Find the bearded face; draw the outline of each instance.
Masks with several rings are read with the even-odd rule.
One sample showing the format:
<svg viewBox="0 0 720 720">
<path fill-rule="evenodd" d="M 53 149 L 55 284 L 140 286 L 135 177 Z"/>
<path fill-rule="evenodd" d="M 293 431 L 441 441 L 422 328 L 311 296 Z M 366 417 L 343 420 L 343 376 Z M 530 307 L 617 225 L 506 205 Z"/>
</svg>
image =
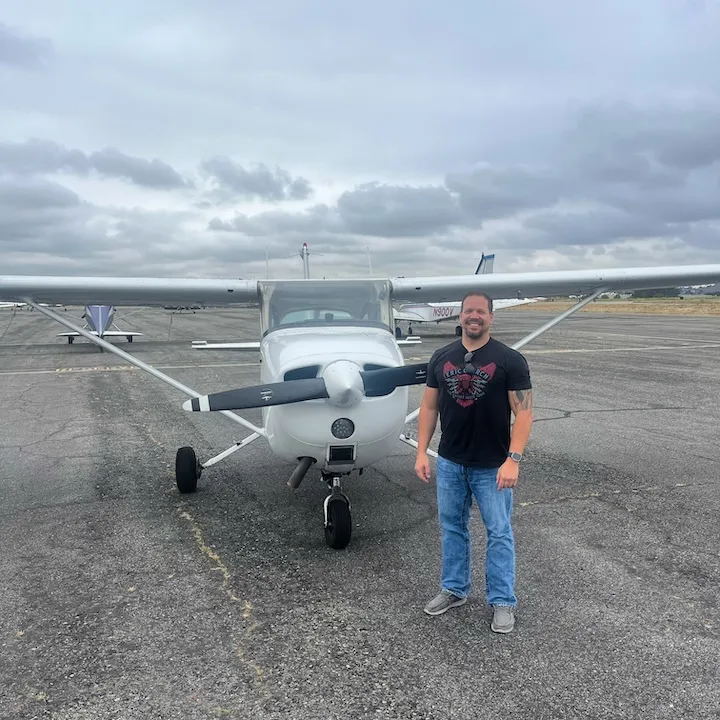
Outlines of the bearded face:
<svg viewBox="0 0 720 720">
<path fill-rule="evenodd" d="M 460 316 L 460 324 L 466 337 L 473 340 L 481 339 L 489 330 L 491 326 L 494 314 L 490 311 L 487 297 L 471 295 L 465 299 L 463 307 Z"/>
</svg>

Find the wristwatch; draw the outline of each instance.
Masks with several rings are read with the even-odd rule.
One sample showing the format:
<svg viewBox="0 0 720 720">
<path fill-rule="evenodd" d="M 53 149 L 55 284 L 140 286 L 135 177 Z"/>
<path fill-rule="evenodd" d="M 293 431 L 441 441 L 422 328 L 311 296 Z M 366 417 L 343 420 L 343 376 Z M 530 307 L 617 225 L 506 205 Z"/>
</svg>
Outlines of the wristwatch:
<svg viewBox="0 0 720 720">
<path fill-rule="evenodd" d="M 522 453 L 516 452 L 508 452 L 508 457 L 516 462 L 520 462 L 521 461 L 523 457 Z"/>
</svg>

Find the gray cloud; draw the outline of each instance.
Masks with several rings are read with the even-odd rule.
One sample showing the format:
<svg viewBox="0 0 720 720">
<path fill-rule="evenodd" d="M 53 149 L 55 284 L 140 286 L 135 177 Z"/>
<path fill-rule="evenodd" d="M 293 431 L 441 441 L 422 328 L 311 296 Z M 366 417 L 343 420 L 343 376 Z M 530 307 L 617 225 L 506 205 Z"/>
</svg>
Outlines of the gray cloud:
<svg viewBox="0 0 720 720">
<path fill-rule="evenodd" d="M 231 221 L 225 221 L 215 218 L 210 221 L 208 228 L 214 230 L 237 232 L 252 236 L 265 236 L 288 232 L 344 234 L 392 238 L 417 237 L 440 233 L 468 222 L 453 195 L 445 188 L 438 186 L 417 187 L 384 185 L 377 183 L 367 183 L 341 194 L 335 206 L 315 205 L 302 212 L 267 211 L 251 216 L 237 213 Z"/>
<path fill-rule="evenodd" d="M 16 180 L 11 181 L 0 178 L 0 205 L 6 212 L 12 208 L 33 211 L 38 209 L 78 207 L 82 202 L 78 195 L 70 190 L 56 183 L 51 182 L 34 180 L 30 181 Z"/>
<path fill-rule="evenodd" d="M 717 201 L 719 169 L 715 161 L 714 120 L 720 125 L 720 115 L 709 109 L 698 109 L 698 125 L 706 129 L 696 137 L 692 111 L 651 112 L 626 106 L 609 108 L 592 107 L 583 111 L 559 145 L 554 164 L 489 165 L 447 174 L 444 186 L 399 186 L 368 182 L 340 195 L 335 205 L 317 205 L 300 212 L 267 211 L 251 215 L 240 212 L 232 220 L 212 219 L 208 230 L 230 232 L 251 238 L 277 239 L 308 239 L 315 248 L 328 244 L 361 253 L 364 238 L 385 238 L 385 247 L 373 250 L 388 258 L 395 255 L 387 240 L 401 237 L 422 245 L 421 238 L 435 237 L 435 254 L 448 253 L 463 233 L 474 232 L 487 250 L 496 248 L 528 253 L 548 249 L 587 261 L 592 248 L 594 262 L 610 259 L 605 249 L 618 243 L 640 242 L 651 238 L 670 247 L 682 242 L 711 251 L 712 247 L 703 228 L 720 218 L 720 205 Z M 514 227 L 494 230 L 493 222 L 519 217 Z"/>
<path fill-rule="evenodd" d="M 86 251 L 87 242 L 91 237 L 96 248 L 102 247 L 102 235 L 88 231 L 94 221 L 93 209 L 76 194 L 56 183 L 36 179 L 7 181 L 0 178 L 0 252 L 3 258 L 3 264 L 10 272 L 13 268 L 16 255 L 26 253 L 25 257 L 64 258 L 81 258 Z"/>
<path fill-rule="evenodd" d="M 66 172 L 82 176 L 86 176 L 93 171 L 102 177 L 123 179 L 141 187 L 169 190 L 194 186 L 192 181 L 186 180 L 168 164 L 158 159 L 149 160 L 129 156 L 114 149 L 109 148 L 87 154 L 79 150 L 66 148 L 50 140 L 30 139 L 23 143 L 0 143 L 0 172 L 13 173 L 21 175 L 61 172 Z"/>
<path fill-rule="evenodd" d="M 53 53 L 52 45 L 49 40 L 27 36 L 12 28 L 0 22 L 0 65 L 7 65 L 33 69 L 44 66 L 51 58 Z"/>
<path fill-rule="evenodd" d="M 205 160 L 200 165 L 200 171 L 203 176 L 209 179 L 214 186 L 213 190 L 209 193 L 209 197 L 218 202 L 226 202 L 241 199 L 259 198 L 263 200 L 277 201 L 288 200 L 307 200 L 312 194 L 313 190 L 309 181 L 301 177 L 292 178 L 289 172 L 279 167 L 271 168 L 261 163 L 249 170 L 227 157 L 216 156 Z"/>
<path fill-rule="evenodd" d="M 626 264 L 720 261 L 716 196 L 720 185 L 720 46 L 717 42 L 720 2 L 672 2 L 608 0 L 578 9 L 576 0 L 546 4 L 517 0 L 486 7 L 462 0 L 451 11 L 439 3 L 414 2 L 412 32 L 408 32 L 407 5 L 368 0 L 350 12 L 327 13 L 314 3 L 300 10 L 292 0 L 275 0 L 271 14 L 263 5 L 222 4 L 223 13 L 208 13 L 201 5 L 158 0 L 149 13 L 140 0 L 128 0 L 110 10 L 93 6 L 74 20 L 60 4 L 41 0 L 9 6 L 3 19 L 14 27 L 11 53 L 1 44 L 2 62 L 31 67 L 42 54 L 35 39 L 52 30 L 52 44 L 63 51 L 52 72 L 2 72 L 0 170 L 22 181 L 16 203 L 5 203 L 4 229 L 23 241 L 24 252 L 13 252 L 6 271 L 39 266 L 113 273 L 128 267 L 139 274 L 264 275 L 267 251 L 275 274 L 300 275 L 297 246 L 307 239 L 318 274 L 366 272 L 368 248 L 375 273 L 447 274 L 475 266 L 473 250 L 498 251 L 497 270 L 547 269 Z M 106 205 L 124 201 L 101 183 L 92 184 L 93 205 L 36 179 L 61 180 L 61 173 L 87 177 L 124 178 L 133 183 L 137 212 Z M 157 201 L 148 188 L 186 188 L 168 200 L 169 207 L 187 204 L 184 214 L 156 213 Z M 50 204 L 32 214 L 33 192 Z M 48 137 L 55 141 L 33 147 L 29 137 Z M 195 184 L 180 176 L 192 167 Z M 51 247 L 47 257 L 32 247 Z M 268 212 L 268 203 L 288 205 Z"/>
<path fill-rule="evenodd" d="M 448 230 L 451 226 L 463 224 L 463 214 L 455 199 L 447 189 L 442 187 L 417 187 L 382 185 L 378 183 L 368 183 L 342 194 L 337 201 L 337 211 L 346 231 L 357 234 L 390 237 L 407 237 L 420 236 Z"/>
<path fill-rule="evenodd" d="M 596 245 L 616 238 L 631 239 L 665 236 L 670 237 L 685 229 L 687 225 L 674 225 L 668 224 L 657 218 L 635 215 L 613 208 L 604 208 L 587 212 L 545 212 L 535 214 L 523 222 L 523 227 L 544 233 L 546 237 L 541 242 L 543 246 L 561 247 L 571 245 Z"/>
<path fill-rule="evenodd" d="M 128 156 L 110 147 L 101 151 L 91 153 L 88 157 L 89 163 L 98 173 L 107 177 L 115 177 L 128 180 L 137 185 L 155 189 L 176 189 L 186 187 L 191 187 L 195 184 L 184 178 L 168 164 L 156 158 L 149 160 Z"/>
<path fill-rule="evenodd" d="M 268 211 L 249 216 L 238 212 L 232 220 L 224 221 L 218 218 L 211 219 L 207 229 L 219 231 L 236 232 L 255 237 L 264 237 L 286 233 L 307 233 L 342 232 L 343 228 L 335 211 L 326 205 L 316 205 L 304 211 L 294 213 L 279 211 Z"/>
<path fill-rule="evenodd" d="M 579 158 L 593 151 L 610 153 L 617 158 L 625 156 L 632 162 L 643 161 L 646 168 L 652 163 L 673 171 L 678 170 L 683 171 L 703 168 L 720 161 L 720 110 L 717 106 L 688 104 L 684 107 L 645 108 L 636 104 L 616 103 L 608 106 L 590 106 L 580 114 L 570 140 Z"/>
<path fill-rule="evenodd" d="M 518 167 L 484 167 L 465 173 L 455 173 L 447 175 L 445 183 L 448 189 L 458 194 L 461 208 L 469 217 L 482 220 L 507 216 L 519 211 L 551 205 L 560 200 L 564 193 L 563 178 L 555 176 L 550 170 L 540 172 Z"/>
</svg>

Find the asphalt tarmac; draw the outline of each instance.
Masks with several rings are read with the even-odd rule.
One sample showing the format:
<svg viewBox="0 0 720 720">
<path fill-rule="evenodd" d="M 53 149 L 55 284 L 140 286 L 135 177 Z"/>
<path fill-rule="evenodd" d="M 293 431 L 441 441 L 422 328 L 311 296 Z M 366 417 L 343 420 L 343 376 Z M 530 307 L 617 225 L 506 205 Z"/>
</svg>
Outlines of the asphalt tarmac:
<svg viewBox="0 0 720 720">
<path fill-rule="evenodd" d="M 576 315 L 523 349 L 532 371 L 536 422 L 515 495 L 518 619 L 514 634 L 492 634 L 484 598 L 484 532 L 475 506 L 472 513 L 474 587 L 468 604 L 431 619 L 421 609 L 439 589 L 440 550 L 434 479 L 427 486 L 414 475 L 414 451 L 399 442 L 395 455 L 343 484 L 353 503 L 353 537 L 347 550 L 335 551 L 325 545 L 321 513 L 326 487 L 312 470 L 296 492 L 285 486 L 293 467 L 274 458 L 262 438 L 203 473 L 197 494 L 181 497 L 174 484 L 176 448 L 190 444 L 207 460 L 247 433 L 220 415 L 183 412 L 184 395 L 81 339 L 71 346 L 55 335 L 64 329 L 35 312 L 1 310 L 0 320 L 0 719 L 193 718 L 718 718 L 720 714 L 720 464 L 717 451 L 720 422 L 720 318 Z M 259 326 L 256 309 L 204 310 L 193 314 L 141 309 L 117 314 L 117 325 L 145 333 L 130 345 L 123 339 L 112 342 L 202 393 L 254 384 L 260 379 L 256 353 L 190 350 L 190 340 L 256 340 Z M 530 311 L 496 315 L 495 337 L 510 344 L 551 317 Z M 452 327 L 417 328 L 425 342 L 403 350 L 409 361 L 426 360 L 437 347 L 453 340 Z M 411 409 L 417 408 L 422 388 L 411 389 Z M 244 415 L 259 424 L 260 412 Z"/>
</svg>

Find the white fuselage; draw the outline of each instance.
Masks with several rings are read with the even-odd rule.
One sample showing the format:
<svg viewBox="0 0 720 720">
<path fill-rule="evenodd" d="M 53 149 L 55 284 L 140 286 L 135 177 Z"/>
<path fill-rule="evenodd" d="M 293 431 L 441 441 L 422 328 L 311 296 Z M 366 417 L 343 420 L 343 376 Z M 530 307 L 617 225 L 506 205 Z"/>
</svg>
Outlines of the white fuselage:
<svg viewBox="0 0 720 720">
<path fill-rule="evenodd" d="M 267 334 L 261 341 L 261 383 L 270 383 L 293 379 L 300 368 L 311 368 L 302 377 L 325 377 L 327 386 L 347 383 L 348 389 L 346 405 L 324 398 L 265 408 L 262 412 L 268 441 L 274 453 L 291 462 L 307 456 L 314 458 L 319 469 L 341 473 L 375 464 L 396 450 L 399 437 L 404 427 L 408 404 L 408 387 L 396 388 L 391 394 L 381 397 L 366 397 L 357 391 L 362 382 L 357 373 L 373 366 L 394 367 L 404 365 L 404 358 L 391 333 L 384 329 L 368 327 L 329 327 L 280 328 Z M 332 422 L 347 417 L 354 425 L 354 431 L 348 438 L 336 438 L 331 431 Z M 332 462 L 331 458 L 336 453 L 345 460 Z M 352 447 L 352 458 L 346 456 Z"/>
<path fill-rule="evenodd" d="M 456 320 L 460 317 L 461 302 L 455 302 L 439 303 L 422 303 L 404 304 L 394 310 L 394 320 L 421 323 L 428 323 L 432 322 L 439 323 L 443 321 Z M 530 298 L 523 299 L 502 299 L 494 300 L 494 310 L 501 310 L 505 308 L 531 303 L 537 300 Z"/>
</svg>

